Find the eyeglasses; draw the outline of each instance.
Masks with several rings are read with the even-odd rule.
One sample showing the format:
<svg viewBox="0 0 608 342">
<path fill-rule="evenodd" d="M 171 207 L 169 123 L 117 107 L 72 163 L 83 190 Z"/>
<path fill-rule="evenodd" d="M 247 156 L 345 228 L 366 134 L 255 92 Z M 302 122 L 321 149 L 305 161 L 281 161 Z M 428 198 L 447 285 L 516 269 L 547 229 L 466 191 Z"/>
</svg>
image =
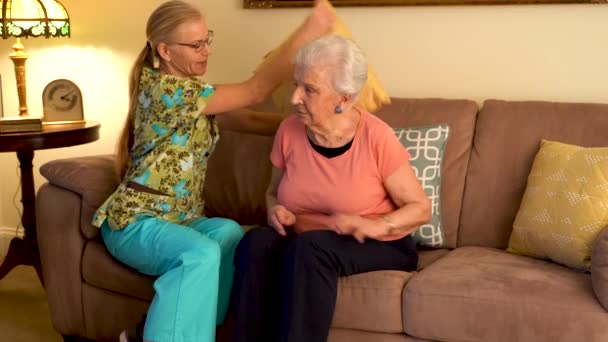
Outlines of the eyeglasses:
<svg viewBox="0 0 608 342">
<path fill-rule="evenodd" d="M 210 46 L 213 41 L 214 35 L 214 31 L 212 30 L 208 30 L 208 35 L 206 39 L 200 40 L 195 43 L 179 43 L 181 42 L 170 43 L 172 44 L 189 47 L 189 48 L 193 49 L 196 53 L 201 53 L 205 47 L 206 46 Z"/>
</svg>

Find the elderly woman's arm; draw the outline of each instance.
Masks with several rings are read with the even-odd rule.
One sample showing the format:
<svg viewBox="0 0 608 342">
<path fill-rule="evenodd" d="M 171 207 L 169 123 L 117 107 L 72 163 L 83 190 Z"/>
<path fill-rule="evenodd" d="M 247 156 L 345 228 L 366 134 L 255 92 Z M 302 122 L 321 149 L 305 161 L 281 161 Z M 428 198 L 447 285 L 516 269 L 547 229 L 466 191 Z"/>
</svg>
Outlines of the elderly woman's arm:
<svg viewBox="0 0 608 342">
<path fill-rule="evenodd" d="M 373 218 L 367 218 L 355 216 L 340 216 L 337 218 L 338 224 L 342 231 L 349 232 L 358 240 L 362 242 L 365 237 L 375 239 L 392 236 L 398 236 L 412 233 L 421 225 L 429 221 L 431 217 L 431 204 L 420 184 L 412 168 L 408 163 L 398 169 L 385 179 L 384 185 L 389 195 L 398 208 L 398 209 L 381 217 Z"/>
<path fill-rule="evenodd" d="M 285 227 L 295 224 L 296 218 L 294 214 L 278 203 L 277 198 L 277 192 L 279 184 L 284 172 L 283 169 L 273 166 L 271 180 L 266 192 L 267 221 L 269 225 L 275 229 L 281 236 L 286 236 Z"/>
<path fill-rule="evenodd" d="M 280 235 L 286 236 L 286 227 L 290 226 L 294 226 L 296 232 L 312 230 L 333 230 L 339 233 L 336 221 L 335 216 L 322 214 L 300 214 L 296 215 L 277 202 L 277 194 L 278 186 L 283 175 L 284 170 L 273 166 L 271 180 L 266 192 L 267 220 L 269 225 L 273 227 Z"/>
<path fill-rule="evenodd" d="M 387 224 L 389 230 L 394 230 L 398 234 L 411 233 L 418 229 L 421 225 L 428 222 L 431 218 L 432 210 L 430 201 L 419 182 L 410 164 L 408 163 L 400 168 L 385 180 L 384 185 L 393 201 L 399 209 L 387 215 L 383 219 Z"/>
</svg>

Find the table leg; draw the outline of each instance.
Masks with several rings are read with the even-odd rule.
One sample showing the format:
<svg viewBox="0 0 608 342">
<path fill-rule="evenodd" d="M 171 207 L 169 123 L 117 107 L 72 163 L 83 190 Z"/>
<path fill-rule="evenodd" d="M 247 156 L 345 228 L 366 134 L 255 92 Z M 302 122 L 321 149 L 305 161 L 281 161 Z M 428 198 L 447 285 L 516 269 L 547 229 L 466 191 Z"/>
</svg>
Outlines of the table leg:
<svg viewBox="0 0 608 342">
<path fill-rule="evenodd" d="M 23 265 L 33 266 L 34 267 L 41 282 L 44 285 L 43 281 L 40 257 L 37 243 L 36 234 L 35 195 L 32 160 L 33 162 L 34 150 L 18 150 L 17 155 L 20 163 L 21 177 L 21 190 L 23 209 L 22 220 L 22 224 L 24 228 L 24 238 L 13 238 L 10 243 L 7 255 L 4 261 L 0 267 L 0 280 L 16 266 Z"/>
</svg>

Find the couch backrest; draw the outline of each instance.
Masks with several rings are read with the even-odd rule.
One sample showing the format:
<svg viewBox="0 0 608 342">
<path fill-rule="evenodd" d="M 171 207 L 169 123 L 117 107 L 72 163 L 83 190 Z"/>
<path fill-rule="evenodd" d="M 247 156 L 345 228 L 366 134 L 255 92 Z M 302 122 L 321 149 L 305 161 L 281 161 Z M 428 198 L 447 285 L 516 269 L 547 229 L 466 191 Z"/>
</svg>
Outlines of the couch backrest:
<svg viewBox="0 0 608 342">
<path fill-rule="evenodd" d="M 515 217 L 526 186 L 528 176 L 541 139 L 549 140 L 589 147 L 608 146 L 608 104 L 586 104 L 543 102 L 514 102 L 495 100 L 486 100 L 478 116 L 471 158 L 468 168 L 458 238 L 458 246 L 473 245 L 501 248 L 507 247 Z"/>
<path fill-rule="evenodd" d="M 203 196 L 205 200 L 205 215 L 210 216 L 217 216 L 233 219 L 243 225 L 258 224 L 264 224 L 266 220 L 265 192 L 270 180 L 271 170 L 271 165 L 269 157 L 274 137 L 252 135 L 223 130 L 219 141 L 209 161 Z"/>
<path fill-rule="evenodd" d="M 394 128 L 439 124 L 448 124 L 450 129 L 448 140 L 441 172 L 442 177 L 440 200 L 441 219 L 448 247 L 456 246 L 461 206 L 465 182 L 465 175 L 471 149 L 475 124 L 478 108 L 475 102 L 468 100 L 422 99 L 415 99 L 393 98 L 391 104 L 384 107 L 376 114 Z"/>
<path fill-rule="evenodd" d="M 270 178 L 271 167 L 269 156 L 273 138 L 242 134 L 228 131 L 224 131 L 215 152 L 210 159 L 204 193 L 206 200 L 206 215 L 220 216 L 234 219 L 243 224 L 264 223 L 266 219 L 264 193 Z M 382 108 L 377 114 L 381 118 L 394 127 L 408 127 L 433 124 L 446 123 L 450 126 L 450 134 L 444 159 L 441 196 L 442 223 L 445 229 L 448 245 L 452 247 L 456 246 L 459 217 L 464 187 L 465 174 L 473 138 L 475 122 L 478 108 L 475 102 L 467 100 L 415 99 L 393 98 L 391 104 Z"/>
</svg>

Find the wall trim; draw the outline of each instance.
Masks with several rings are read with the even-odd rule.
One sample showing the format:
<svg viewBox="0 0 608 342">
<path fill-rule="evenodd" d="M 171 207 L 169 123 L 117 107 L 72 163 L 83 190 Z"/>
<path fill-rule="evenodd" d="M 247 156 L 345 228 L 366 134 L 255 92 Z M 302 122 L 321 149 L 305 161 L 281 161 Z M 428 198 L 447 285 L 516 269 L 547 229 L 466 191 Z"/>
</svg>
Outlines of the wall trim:
<svg viewBox="0 0 608 342">
<path fill-rule="evenodd" d="M 0 236 L 4 237 L 7 236 L 15 236 L 16 229 L 13 227 L 0 227 Z M 17 235 L 21 237 L 23 236 L 23 228 L 21 227 L 17 229 Z"/>
</svg>

